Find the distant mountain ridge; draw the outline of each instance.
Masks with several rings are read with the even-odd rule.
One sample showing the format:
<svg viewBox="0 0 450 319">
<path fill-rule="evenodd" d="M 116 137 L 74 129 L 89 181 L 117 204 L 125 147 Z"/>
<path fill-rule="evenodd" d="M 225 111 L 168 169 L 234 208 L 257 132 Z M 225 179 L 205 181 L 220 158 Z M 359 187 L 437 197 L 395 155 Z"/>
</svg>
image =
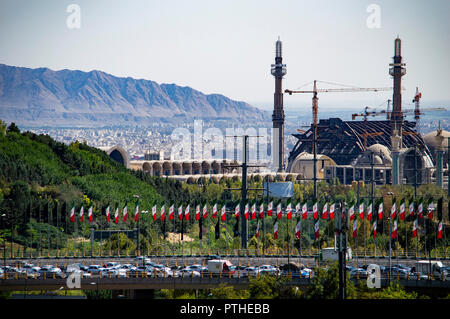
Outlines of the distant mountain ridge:
<svg viewBox="0 0 450 319">
<path fill-rule="evenodd" d="M 269 113 L 252 106 L 244 102 L 232 100 L 220 94 L 205 94 L 189 87 L 182 87 L 175 84 L 159 84 L 150 80 L 118 77 L 96 70 L 88 72 L 73 70 L 66 70 L 54 71 L 47 68 L 39 68 L 35 69 L 11 66 L 0 64 L 0 118 L 6 121 L 13 121 L 21 125 L 97 125 L 144 124 L 150 120 L 176 121 L 194 118 L 257 121 L 270 120 Z"/>
</svg>

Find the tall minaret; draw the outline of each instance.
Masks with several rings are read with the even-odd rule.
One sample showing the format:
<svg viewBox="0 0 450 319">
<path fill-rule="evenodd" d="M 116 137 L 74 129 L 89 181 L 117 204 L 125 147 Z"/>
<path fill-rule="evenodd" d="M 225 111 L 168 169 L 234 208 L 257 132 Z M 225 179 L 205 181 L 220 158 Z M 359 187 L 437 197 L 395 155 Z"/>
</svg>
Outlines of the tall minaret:
<svg viewBox="0 0 450 319">
<path fill-rule="evenodd" d="M 283 102 L 282 81 L 283 77 L 286 73 L 286 65 L 282 63 L 282 43 L 279 38 L 276 42 L 275 63 L 271 65 L 271 73 L 275 78 L 274 108 L 274 111 L 272 116 L 273 124 L 273 138 L 272 149 L 273 167 L 278 172 L 284 172 L 284 119 L 285 117 L 283 107 Z"/>
<path fill-rule="evenodd" d="M 391 117 L 392 133 L 395 129 L 401 138 L 402 135 L 402 127 L 403 117 L 402 108 L 401 85 L 401 77 L 406 74 L 405 63 L 402 63 L 401 48 L 401 41 L 399 37 L 397 37 L 394 42 L 395 46 L 395 55 L 393 58 L 393 63 L 390 64 L 389 74 L 393 77 L 393 107 Z"/>
</svg>

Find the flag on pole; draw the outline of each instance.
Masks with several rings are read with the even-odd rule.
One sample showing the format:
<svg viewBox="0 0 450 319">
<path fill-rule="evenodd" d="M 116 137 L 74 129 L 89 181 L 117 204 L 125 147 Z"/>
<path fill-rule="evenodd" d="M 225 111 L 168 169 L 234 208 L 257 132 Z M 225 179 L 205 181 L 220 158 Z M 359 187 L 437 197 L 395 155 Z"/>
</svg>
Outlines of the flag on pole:
<svg viewBox="0 0 450 319">
<path fill-rule="evenodd" d="M 257 239 L 259 236 L 259 227 L 260 221 L 258 220 L 256 231 L 256 234 L 255 235 Z"/>
<path fill-rule="evenodd" d="M 249 204 L 247 201 L 244 207 L 244 216 L 247 221 L 249 218 Z"/>
<path fill-rule="evenodd" d="M 392 239 L 398 238 L 397 237 L 397 219 L 395 219 L 393 223 L 392 234 Z"/>
<path fill-rule="evenodd" d="M 437 238 L 440 239 L 444 238 L 443 237 L 443 222 L 444 221 L 440 220 L 438 226 Z"/>
<path fill-rule="evenodd" d="M 423 217 L 423 198 L 420 198 L 418 206 L 418 214 L 420 219 L 424 218 Z"/>
<path fill-rule="evenodd" d="M 212 217 L 214 220 L 217 216 L 218 210 L 218 206 L 217 202 L 216 202 L 213 207 L 213 212 Z"/>
<path fill-rule="evenodd" d="M 279 201 L 277 205 L 277 218 L 280 219 L 281 219 L 282 210 L 281 201 Z"/>
<path fill-rule="evenodd" d="M 301 204 L 299 200 L 296 204 L 295 208 L 295 212 L 297 216 L 300 214 L 301 206 Z"/>
<path fill-rule="evenodd" d="M 196 220 L 200 220 L 200 206 L 199 203 L 196 207 L 196 211 L 195 218 Z"/>
<path fill-rule="evenodd" d="M 428 202 L 428 217 L 431 221 L 433 219 L 433 215 L 434 207 L 433 198 L 431 197 Z"/>
<path fill-rule="evenodd" d="M 126 203 L 123 209 L 123 222 L 126 222 L 127 220 L 127 203 Z"/>
<path fill-rule="evenodd" d="M 318 239 L 319 237 L 319 220 L 318 218 L 315 222 L 314 228 L 315 230 L 315 239 Z"/>
<path fill-rule="evenodd" d="M 396 202 L 396 198 L 394 197 L 392 201 L 391 212 L 390 218 L 393 219 L 397 218 L 396 217 L 396 209 L 397 211 Z"/>
<path fill-rule="evenodd" d="M 161 221 L 165 221 L 165 204 L 163 204 L 161 208 L 161 217 L 160 215 Z"/>
<path fill-rule="evenodd" d="M 169 209 L 169 220 L 173 220 L 174 218 L 174 204 L 172 204 Z"/>
<path fill-rule="evenodd" d="M 412 197 L 409 201 L 409 216 L 413 216 L 414 214 L 414 200 Z"/>
<path fill-rule="evenodd" d="M 235 208 L 235 217 L 237 220 L 240 216 L 240 203 L 238 203 Z"/>
<path fill-rule="evenodd" d="M 108 206 L 106 210 L 106 219 L 109 224 L 110 218 L 110 206 Z"/>
<path fill-rule="evenodd" d="M 279 220 L 275 219 L 274 226 L 274 231 L 273 229 L 274 235 L 274 239 L 277 239 L 278 237 L 278 221 Z"/>
<path fill-rule="evenodd" d="M 84 216 L 84 207 L 82 206 L 80 210 L 80 222 L 83 222 Z"/>
<path fill-rule="evenodd" d="M 268 211 L 267 209 L 268 216 L 272 216 L 273 210 L 273 201 L 270 201 L 268 204 Z"/>
<path fill-rule="evenodd" d="M 134 221 L 137 222 L 138 222 L 139 218 L 139 204 L 140 206 L 139 199 L 135 208 Z"/>
<path fill-rule="evenodd" d="M 183 220 L 183 210 L 182 203 L 178 208 L 178 216 L 179 220 Z"/>
<path fill-rule="evenodd" d="M 359 205 L 359 212 L 361 220 L 365 219 L 364 218 L 364 202 L 360 202 Z"/>
<path fill-rule="evenodd" d="M 357 218 L 355 218 L 353 224 L 353 238 L 356 238 L 357 236 Z"/>
<path fill-rule="evenodd" d="M 302 219 L 307 219 L 307 203 L 306 200 L 302 206 Z"/>
<path fill-rule="evenodd" d="M 417 216 L 413 223 L 413 225 L 412 234 L 413 238 L 417 237 L 418 227 L 418 218 Z"/>
<path fill-rule="evenodd" d="M 73 205 L 70 211 L 70 220 L 73 224 L 75 221 L 75 208 Z"/>
<path fill-rule="evenodd" d="M 405 218 L 405 213 L 406 207 L 405 200 L 403 197 L 400 203 L 400 211 L 399 216 L 400 214 L 400 220 L 404 220 Z"/>
<path fill-rule="evenodd" d="M 115 219 L 115 223 L 118 224 L 119 220 L 119 207 L 117 207 L 115 213 L 115 217 L 114 215 Z"/>
<path fill-rule="evenodd" d="M 92 223 L 93 219 L 93 208 L 91 205 L 90 208 L 88 210 L 88 218 L 90 223 Z"/>
<path fill-rule="evenodd" d="M 367 217 L 370 222 L 372 219 L 372 199 L 369 203 L 368 208 L 368 213 Z"/>
<path fill-rule="evenodd" d="M 377 234 L 377 222 L 375 219 L 373 222 L 373 238 L 376 238 Z"/>
<path fill-rule="evenodd" d="M 354 207 L 354 205 L 352 201 L 350 208 L 349 209 L 349 216 L 350 220 L 351 220 L 355 219 L 356 221 Z"/>
<path fill-rule="evenodd" d="M 296 225 L 296 239 L 300 239 L 301 231 L 301 219 L 298 219 L 298 221 Z"/>
<path fill-rule="evenodd" d="M 251 219 L 256 219 L 256 201 L 254 201 L 252 206 L 251 209 Z"/>
<path fill-rule="evenodd" d="M 313 205 L 313 218 L 314 220 L 318 219 L 318 203 L 316 199 Z"/>
<path fill-rule="evenodd" d="M 221 210 L 221 221 L 225 222 L 226 220 L 226 206 L 224 203 Z"/>
<path fill-rule="evenodd" d="M 262 201 L 259 208 L 259 218 L 262 219 L 264 218 L 264 204 Z"/>
<path fill-rule="evenodd" d="M 287 218 L 288 219 L 292 219 L 292 203 L 290 198 L 289 197 L 287 204 L 286 212 Z"/>
<path fill-rule="evenodd" d="M 152 208 L 152 215 L 153 221 L 156 221 L 157 217 L 157 205 L 154 205 Z"/>
<path fill-rule="evenodd" d="M 335 211 L 335 203 L 333 202 L 330 206 L 330 219 L 332 220 L 334 219 Z"/>
<path fill-rule="evenodd" d="M 216 240 L 220 239 L 220 219 L 218 219 L 215 227 L 215 238 Z"/>
<path fill-rule="evenodd" d="M 384 207 L 383 198 L 381 198 L 378 205 L 378 220 L 382 220 L 383 219 L 384 211 Z"/>
<path fill-rule="evenodd" d="M 207 204 L 205 203 L 203 207 L 203 219 L 206 219 L 207 217 Z"/>
<path fill-rule="evenodd" d="M 322 219 L 326 219 L 325 220 L 327 219 L 328 203 L 326 202 L 323 207 L 322 210 Z"/>
<path fill-rule="evenodd" d="M 190 206 L 190 205 L 189 203 L 185 209 L 184 216 L 185 220 L 189 220 Z"/>
</svg>

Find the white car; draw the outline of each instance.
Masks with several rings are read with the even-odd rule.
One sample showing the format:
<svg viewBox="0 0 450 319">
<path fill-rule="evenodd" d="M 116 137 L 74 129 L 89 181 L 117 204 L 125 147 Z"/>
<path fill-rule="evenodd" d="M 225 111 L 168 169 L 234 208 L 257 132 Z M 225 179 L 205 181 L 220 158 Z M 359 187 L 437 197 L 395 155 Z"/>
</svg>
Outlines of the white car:
<svg viewBox="0 0 450 319">
<path fill-rule="evenodd" d="M 200 272 L 190 269 L 185 269 L 187 268 L 181 270 L 181 272 L 180 277 L 183 273 L 184 275 L 184 277 L 201 277 L 201 276 Z"/>
</svg>

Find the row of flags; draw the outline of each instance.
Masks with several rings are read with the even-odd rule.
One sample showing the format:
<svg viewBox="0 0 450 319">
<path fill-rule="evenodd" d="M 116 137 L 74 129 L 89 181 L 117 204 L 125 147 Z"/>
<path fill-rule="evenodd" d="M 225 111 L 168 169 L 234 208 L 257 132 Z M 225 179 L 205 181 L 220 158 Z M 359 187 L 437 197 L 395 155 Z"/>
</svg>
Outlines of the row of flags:
<svg viewBox="0 0 450 319">
<path fill-rule="evenodd" d="M 409 216 L 416 216 L 413 225 L 413 237 L 417 237 L 418 223 L 418 219 L 424 218 L 424 205 L 427 205 L 428 219 L 433 219 L 434 202 L 432 198 L 425 202 L 422 197 L 419 201 L 409 200 Z M 300 239 L 301 219 L 307 219 L 308 213 L 308 207 L 306 201 L 302 204 L 298 201 L 294 207 L 290 198 L 285 209 L 285 214 L 287 219 L 292 219 L 295 213 L 298 219 L 295 230 L 296 239 Z M 244 219 L 263 219 L 265 215 L 269 216 L 273 216 L 273 201 L 268 203 L 266 210 L 263 202 L 258 205 L 255 201 L 251 205 L 247 202 L 244 208 Z M 377 235 L 377 225 L 378 221 L 383 219 L 384 211 L 384 206 L 383 199 L 380 199 L 374 206 L 370 200 L 367 206 L 367 219 L 372 222 L 372 234 L 375 239 Z M 405 198 L 402 199 L 398 208 L 396 199 L 394 197 L 390 216 L 393 222 L 392 227 L 392 239 L 397 238 L 397 229 L 398 223 L 396 219 L 405 220 L 406 212 Z M 360 219 L 363 220 L 365 215 L 365 208 L 364 201 L 360 203 L 350 203 L 348 210 L 349 220 L 353 221 L 352 230 L 352 235 L 355 239 L 357 235 L 357 218 L 356 209 L 358 209 Z M 322 208 L 321 219 L 326 220 L 335 218 L 335 203 L 325 203 Z M 314 201 L 312 209 L 312 214 L 314 221 L 314 235 L 315 239 L 319 239 L 319 215 L 318 202 Z M 275 212 L 277 217 L 274 221 L 273 229 L 274 239 L 278 239 L 278 220 L 282 219 L 283 211 L 280 200 L 276 206 Z M 206 219 L 208 215 L 208 204 L 195 206 L 195 220 Z M 183 205 L 178 206 L 177 210 L 178 220 L 189 220 L 191 208 L 189 203 L 183 210 Z M 217 218 L 219 214 L 219 206 L 217 202 L 212 208 L 212 219 Z M 224 203 L 220 210 L 220 221 L 226 221 L 226 206 Z M 126 223 L 128 216 L 128 206 L 126 203 L 122 210 L 122 220 Z M 160 220 L 164 221 L 166 217 L 166 206 L 164 203 L 160 208 Z M 174 220 L 175 216 L 175 203 L 169 207 L 169 220 Z M 234 213 L 234 217 L 238 220 L 241 216 L 240 203 L 235 206 Z M 439 221 L 437 237 L 442 238 L 443 225 L 441 216 Z M 134 221 L 139 222 L 139 201 L 136 205 L 134 213 Z M 152 210 L 152 217 L 155 222 L 158 219 L 157 212 L 157 205 L 153 205 Z M 109 205 L 105 211 L 107 223 L 111 221 L 111 209 Z M 119 224 L 119 206 L 114 211 L 114 223 Z M 93 208 L 91 205 L 88 210 L 88 221 L 93 223 Z M 73 206 L 70 212 L 70 221 L 75 223 L 75 207 Z M 79 213 L 80 221 L 84 222 L 84 207 L 82 206 Z M 373 217 L 372 207 L 377 206 L 377 216 Z M 259 237 L 259 220 L 256 231 L 256 237 Z M 341 218 L 345 218 L 344 211 Z"/>
</svg>

